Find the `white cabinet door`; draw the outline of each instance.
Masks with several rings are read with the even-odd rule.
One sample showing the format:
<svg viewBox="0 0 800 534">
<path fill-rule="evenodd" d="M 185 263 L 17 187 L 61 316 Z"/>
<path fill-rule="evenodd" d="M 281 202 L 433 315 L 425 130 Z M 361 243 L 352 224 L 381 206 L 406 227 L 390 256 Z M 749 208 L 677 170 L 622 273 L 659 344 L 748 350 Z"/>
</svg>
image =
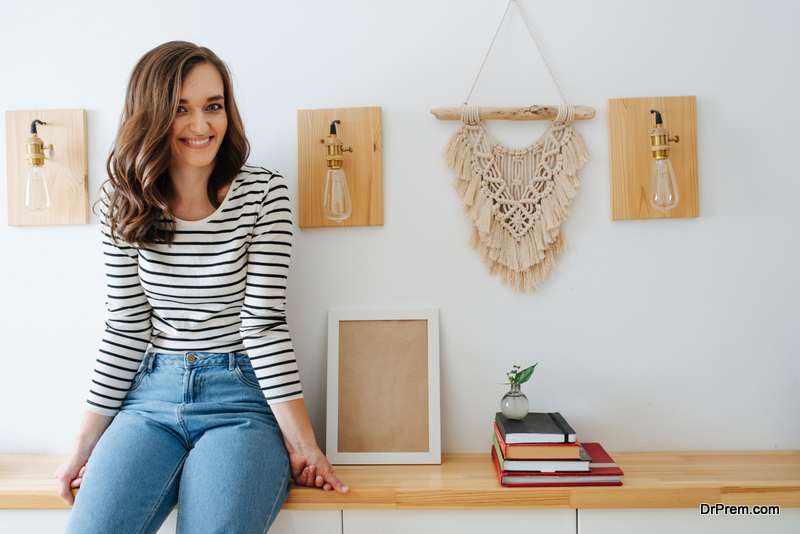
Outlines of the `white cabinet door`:
<svg viewBox="0 0 800 534">
<path fill-rule="evenodd" d="M 449 510 L 442 511 L 434 510 L 352 511 L 344 510 L 343 515 L 343 534 L 442 534 L 447 533 L 470 534 L 483 534 L 495 532 L 517 532 L 529 534 L 540 532 L 550 534 L 576 534 L 576 510 Z"/>
<path fill-rule="evenodd" d="M 270 529 L 268 534 L 342 534 L 342 524 L 341 511 L 311 511 L 281 510 Z M 173 510 L 157 534 L 174 534 L 177 526 L 177 512 Z"/>
<path fill-rule="evenodd" d="M 758 533 L 781 534 L 797 534 L 800 530 L 800 508 L 782 508 L 779 515 L 702 515 L 699 507 L 695 509 L 630 509 L 608 510 L 578 510 L 578 534 L 654 534 L 753 534 Z"/>
<path fill-rule="evenodd" d="M 282 510 L 278 515 L 275 521 L 269 531 L 269 534 L 342 534 L 342 512 L 338 510 L 330 511 L 310 511 Z"/>
<path fill-rule="evenodd" d="M 0 533 L 27 534 L 61 533 L 65 528 L 70 514 L 70 510 L 54 510 L 2 509 L 0 512 Z"/>
</svg>

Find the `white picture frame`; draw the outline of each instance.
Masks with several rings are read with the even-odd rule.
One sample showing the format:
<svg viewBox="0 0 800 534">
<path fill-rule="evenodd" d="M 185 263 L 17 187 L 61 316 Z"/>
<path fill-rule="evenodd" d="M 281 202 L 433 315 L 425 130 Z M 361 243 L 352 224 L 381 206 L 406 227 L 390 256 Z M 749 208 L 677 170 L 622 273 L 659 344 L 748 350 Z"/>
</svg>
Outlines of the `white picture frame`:
<svg viewBox="0 0 800 534">
<path fill-rule="evenodd" d="M 441 464 L 441 452 L 439 346 L 439 330 L 438 309 L 410 309 L 406 310 L 330 310 L 328 318 L 328 355 L 326 456 L 332 464 Z M 404 410 L 399 418 L 391 407 L 394 401 L 393 396 L 405 406 L 417 406 L 412 410 Z M 405 360 L 399 371 L 391 369 L 397 360 Z M 350 424 L 340 429 L 339 423 L 350 420 Z M 405 428 L 403 418 L 413 418 Z M 399 424 L 404 431 L 396 431 Z M 376 336 L 376 332 L 389 334 Z M 362 389 L 365 397 L 360 397 Z"/>
</svg>

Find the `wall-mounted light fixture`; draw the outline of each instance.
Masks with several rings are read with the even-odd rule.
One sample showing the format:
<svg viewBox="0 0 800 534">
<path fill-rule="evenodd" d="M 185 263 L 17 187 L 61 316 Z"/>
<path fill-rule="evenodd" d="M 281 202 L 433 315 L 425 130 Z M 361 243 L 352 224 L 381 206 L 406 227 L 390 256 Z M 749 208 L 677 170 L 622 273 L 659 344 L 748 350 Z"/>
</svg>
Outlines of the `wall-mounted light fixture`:
<svg viewBox="0 0 800 534">
<path fill-rule="evenodd" d="M 650 134 L 651 140 L 651 150 L 653 159 L 651 164 L 650 183 L 648 197 L 651 207 L 662 212 L 666 212 L 676 207 L 679 201 L 679 192 L 672 164 L 669 159 L 670 142 L 679 143 L 679 136 L 670 138 L 668 130 L 663 125 L 661 113 L 657 110 L 651 108 L 650 113 L 655 115 L 655 127 Z"/>
<path fill-rule="evenodd" d="M 35 215 L 41 215 L 49 211 L 52 207 L 52 202 L 49 190 L 46 171 L 44 166 L 46 158 L 44 152 L 45 147 L 52 153 L 53 149 L 53 144 L 45 146 L 43 140 L 38 137 L 37 125 L 47 125 L 43 121 L 36 119 L 31 122 L 30 129 L 30 137 L 26 143 L 28 166 L 24 183 L 22 200 L 23 206 L 26 211 Z"/>
<path fill-rule="evenodd" d="M 609 157 L 611 196 L 611 220 L 654 219 L 699 217 L 697 113 L 696 97 L 692 96 L 608 99 Z M 670 141 L 678 142 L 677 136 L 670 138 L 669 131 L 680 133 L 680 144 L 671 147 Z M 654 113 L 656 125 L 652 127 Z"/>
<path fill-rule="evenodd" d="M 298 174 L 299 228 L 372 226 L 383 226 L 382 132 L 380 107 L 361 107 L 357 108 L 338 108 L 297 110 L 298 146 Z"/>
<path fill-rule="evenodd" d="M 5 111 L 8 225 L 13 226 L 36 226 L 78 224 L 89 224 L 88 165 L 86 111 L 82 109 L 64 110 L 41 110 Z M 41 126 L 37 134 L 37 125 Z"/>
<path fill-rule="evenodd" d="M 341 140 L 337 137 L 336 124 L 340 124 L 341 120 L 337 119 L 331 122 L 329 134 L 325 142 L 327 172 L 323 208 L 327 218 L 339 223 L 350 216 L 352 208 L 351 198 L 345 173 L 342 168 L 343 160 L 342 152 L 348 151 L 352 152 L 352 147 L 344 148 Z"/>
</svg>

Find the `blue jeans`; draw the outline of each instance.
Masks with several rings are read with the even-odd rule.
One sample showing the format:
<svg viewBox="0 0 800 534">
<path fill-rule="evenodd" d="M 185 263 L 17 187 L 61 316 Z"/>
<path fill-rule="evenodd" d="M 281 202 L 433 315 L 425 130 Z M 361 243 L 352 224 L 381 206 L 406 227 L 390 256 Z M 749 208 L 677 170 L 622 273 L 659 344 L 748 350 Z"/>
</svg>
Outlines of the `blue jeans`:
<svg viewBox="0 0 800 534">
<path fill-rule="evenodd" d="M 101 438 L 91 456 L 66 529 L 69 534 L 100 533 L 104 534 L 155 533 L 177 503 L 179 533 L 265 533 L 288 497 L 290 474 L 289 459 L 278 424 L 259 387 L 247 355 L 192 352 L 182 355 L 146 354 L 122 408 Z"/>
</svg>

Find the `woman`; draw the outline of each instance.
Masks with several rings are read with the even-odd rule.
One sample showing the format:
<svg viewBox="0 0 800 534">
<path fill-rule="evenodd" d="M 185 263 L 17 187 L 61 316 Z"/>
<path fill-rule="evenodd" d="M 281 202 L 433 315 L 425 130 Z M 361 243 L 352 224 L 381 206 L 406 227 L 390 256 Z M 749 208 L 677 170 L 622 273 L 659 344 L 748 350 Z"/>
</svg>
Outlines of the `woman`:
<svg viewBox="0 0 800 534">
<path fill-rule="evenodd" d="M 234 99 L 228 69 L 212 51 L 186 42 L 167 42 L 144 55 L 132 72 L 120 128 L 107 164 L 109 177 L 100 200 L 108 291 L 108 317 L 86 408 L 72 452 L 55 473 L 64 502 L 74 502 L 69 488 L 81 486 L 66 532 L 155 532 L 177 503 L 179 532 L 266 532 L 288 495 L 290 476 L 296 484 L 348 492 L 318 447 L 305 408 L 285 316 L 285 291 L 291 245 L 291 222 L 284 178 L 277 173 L 244 164 L 250 149 Z"/>
</svg>

